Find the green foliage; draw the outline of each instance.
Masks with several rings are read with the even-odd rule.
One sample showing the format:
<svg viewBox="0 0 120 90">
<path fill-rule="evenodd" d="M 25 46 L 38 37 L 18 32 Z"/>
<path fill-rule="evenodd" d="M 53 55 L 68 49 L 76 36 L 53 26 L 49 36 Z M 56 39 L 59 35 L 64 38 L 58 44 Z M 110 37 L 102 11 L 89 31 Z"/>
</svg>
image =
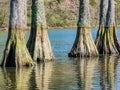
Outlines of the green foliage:
<svg viewBox="0 0 120 90">
<path fill-rule="evenodd" d="M 58 26 L 62 27 L 66 26 L 70 27 L 68 26 L 74 26 L 76 25 L 78 20 L 77 19 L 79 12 L 78 13 L 79 7 L 79 0 L 74 1 L 70 0 L 70 4 L 69 5 L 71 5 L 77 8 L 75 9 L 76 8 L 72 8 L 68 6 L 67 7 L 68 3 L 69 2 L 64 2 L 67 0 L 45 0 L 45 6 L 47 21 L 48 26 L 51 27 L 60 27 Z M 0 27 L 6 27 L 6 28 L 8 27 L 9 13 L 9 1 L 11 0 L 2 0 L 4 1 L 0 2 L 0 25 L 1 25 Z M 99 2 L 101 1 L 97 0 L 90 0 L 91 10 L 91 19 L 92 17 L 91 24 L 93 26 L 97 26 L 99 23 Z M 115 0 L 117 4 L 116 5 L 116 18 L 117 24 L 119 24 L 120 26 L 120 9 L 119 11 L 120 6 L 120 2 L 117 0 Z M 28 18 L 27 20 L 28 22 L 28 26 L 32 25 L 31 24 L 31 0 L 27 0 L 28 6 L 27 4 L 28 8 L 28 12 L 27 14 Z"/>
<path fill-rule="evenodd" d="M 51 2 L 47 2 L 46 5 L 48 7 L 46 11 L 46 15 L 47 21 L 48 26 L 53 27 L 63 27 L 70 26 L 74 25 L 75 26 L 77 22 L 76 23 L 77 19 L 76 21 L 75 18 L 73 17 L 75 17 L 73 12 L 69 10 L 65 9 L 62 9 L 64 8 L 60 6 L 63 6 L 64 2 L 64 0 L 57 1 L 59 0 L 55 1 L 57 0 L 52 0 Z"/>
<path fill-rule="evenodd" d="M 0 27 L 5 28 L 6 28 L 7 23 L 8 24 L 9 10 L 9 1 L 5 0 L 3 1 L 1 1 L 0 4 Z"/>
<path fill-rule="evenodd" d="M 95 1 L 97 0 L 90 0 L 90 4 L 91 6 L 95 6 L 97 2 Z"/>
<path fill-rule="evenodd" d="M 48 13 L 47 12 L 46 18 L 47 16 L 47 20 L 48 26 L 59 26 L 57 27 L 61 26 L 64 26 L 69 25 L 68 18 L 69 20 L 72 16 L 70 13 L 66 12 L 65 12 L 59 8 L 56 8 L 56 9 Z M 55 12 L 55 13 L 54 14 L 54 12 Z"/>
<path fill-rule="evenodd" d="M 59 2 L 57 3 L 61 3 L 65 1 L 63 0 L 57 0 Z"/>
</svg>

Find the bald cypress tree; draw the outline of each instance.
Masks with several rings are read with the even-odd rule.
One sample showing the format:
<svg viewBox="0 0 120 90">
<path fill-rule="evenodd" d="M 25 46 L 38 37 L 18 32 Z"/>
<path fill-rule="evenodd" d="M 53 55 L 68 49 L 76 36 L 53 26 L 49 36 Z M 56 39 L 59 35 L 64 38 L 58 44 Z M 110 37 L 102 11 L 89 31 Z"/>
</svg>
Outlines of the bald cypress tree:
<svg viewBox="0 0 120 90">
<path fill-rule="evenodd" d="M 34 64 L 32 59 L 27 49 L 26 44 L 26 35 L 25 31 L 27 27 L 27 9 L 26 0 L 11 0 L 10 3 L 10 11 L 9 26 L 8 38 L 6 43 L 6 47 L 5 48 L 2 62 L 1 66 L 4 67 L 16 67 L 25 66 L 27 66 L 25 65 L 30 66 Z"/>
<path fill-rule="evenodd" d="M 96 43 L 97 48 L 100 54 L 120 54 L 120 45 L 117 38 L 116 34 L 116 30 L 115 17 L 115 1 L 113 0 L 100 0 L 100 16 L 99 29 L 97 34 Z"/>
<path fill-rule="evenodd" d="M 73 46 L 69 54 L 69 57 L 84 57 L 97 56 L 98 54 L 98 52 L 93 40 L 91 35 L 90 26 L 90 15 L 89 4 L 89 0 L 80 0 L 79 15 L 78 25 L 76 38 Z"/>
<path fill-rule="evenodd" d="M 39 61 L 49 61 L 53 60 L 53 55 L 50 42 L 47 31 L 47 27 L 45 13 L 44 0 L 32 0 L 32 15 L 31 30 L 30 35 L 27 45 L 29 51 L 31 55 L 36 62 L 36 60 Z"/>
</svg>

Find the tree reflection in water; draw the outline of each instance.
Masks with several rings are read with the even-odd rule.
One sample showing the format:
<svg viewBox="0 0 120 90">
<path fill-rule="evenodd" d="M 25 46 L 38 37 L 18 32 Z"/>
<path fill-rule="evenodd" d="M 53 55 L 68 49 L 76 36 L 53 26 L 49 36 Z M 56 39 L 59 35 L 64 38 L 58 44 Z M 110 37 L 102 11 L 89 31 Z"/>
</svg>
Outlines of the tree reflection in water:
<svg viewBox="0 0 120 90">
<path fill-rule="evenodd" d="M 116 82 L 115 84 L 116 76 L 116 70 L 118 59 L 118 57 L 111 56 L 107 57 L 108 56 L 104 57 L 103 61 L 102 59 L 101 62 L 101 80 L 102 84 L 101 82 L 102 88 L 104 90 L 116 90 L 116 85 L 115 87 Z"/>
<path fill-rule="evenodd" d="M 78 74 L 77 75 L 78 81 L 78 85 L 80 89 L 81 90 L 116 90 L 115 82 L 116 76 L 115 76 L 117 64 L 117 58 L 119 57 L 111 56 L 104 56 L 106 57 L 94 58 L 82 58 L 78 61 L 76 61 L 76 70 Z"/>
<path fill-rule="evenodd" d="M 17 69 L 13 68 L 6 68 L 0 69 L 0 84 L 0 90 L 117 90 L 115 89 L 119 90 L 119 80 L 120 60 L 117 58 L 119 57 L 111 56 L 103 56 L 105 57 L 95 58 L 82 58 L 78 60 L 66 60 L 66 62 L 50 62 L 37 64 L 34 68 L 21 68 Z"/>
<path fill-rule="evenodd" d="M 52 72 L 52 68 L 53 64 L 52 66 L 53 62 L 48 62 L 46 63 L 42 63 L 36 66 L 35 69 L 35 79 L 37 87 L 39 90 L 48 90 L 49 88 L 49 82 L 51 78 Z"/>
<path fill-rule="evenodd" d="M 0 69 L 2 73 L 1 75 L 2 75 L 1 77 L 5 78 L 1 80 L 1 82 L 4 81 L 3 84 L 3 89 L 2 89 L 2 85 L 0 88 L 1 89 L 3 90 L 48 90 L 49 86 L 49 81 L 50 81 L 49 79 L 51 78 L 52 70 L 52 62 L 47 62 L 49 63 L 45 63 L 37 64 L 37 66 L 33 68 L 34 67 L 30 68 L 16 68 L 18 69 L 12 68 L 6 68 Z"/>
<path fill-rule="evenodd" d="M 6 89 L 3 90 L 26 90 L 30 89 L 28 88 L 30 76 L 33 69 L 32 67 L 30 68 L 16 68 L 18 69 L 12 68 L 4 68 L 2 69 L 4 80 L 4 84 L 7 84 L 4 86 L 7 86 Z"/>
</svg>

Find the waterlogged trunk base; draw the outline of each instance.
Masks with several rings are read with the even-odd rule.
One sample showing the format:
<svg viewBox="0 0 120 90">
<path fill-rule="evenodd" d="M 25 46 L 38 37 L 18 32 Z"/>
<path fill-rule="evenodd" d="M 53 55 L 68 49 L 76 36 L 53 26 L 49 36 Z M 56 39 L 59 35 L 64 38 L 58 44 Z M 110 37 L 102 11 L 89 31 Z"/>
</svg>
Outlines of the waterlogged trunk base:
<svg viewBox="0 0 120 90">
<path fill-rule="evenodd" d="M 6 45 L 6 47 L 4 51 L 3 61 L 2 62 L 1 66 L 4 67 L 14 67 L 29 66 L 33 66 L 34 64 L 34 63 L 27 49 L 26 44 L 26 40 L 25 31 L 19 30 L 12 30 L 9 32 L 8 39 Z"/>
<path fill-rule="evenodd" d="M 115 26 L 110 26 L 112 27 L 100 27 L 97 35 L 96 44 L 98 50 L 100 54 L 120 54 L 120 45 L 118 39 L 117 40 L 116 30 Z"/>
<path fill-rule="evenodd" d="M 76 39 L 72 48 L 69 54 L 67 55 L 70 57 L 89 57 L 98 56 L 98 52 L 93 40 L 92 41 L 91 31 L 90 33 L 90 28 L 82 27 L 78 27 Z"/>
<path fill-rule="evenodd" d="M 41 28 L 37 28 L 37 30 L 35 31 L 31 30 L 30 38 L 29 39 L 27 45 L 29 51 L 34 60 L 38 62 L 41 61 L 45 62 L 50 61 L 52 61 L 54 59 L 54 55 L 53 55 L 51 46 L 47 31 L 46 29 Z"/>
</svg>

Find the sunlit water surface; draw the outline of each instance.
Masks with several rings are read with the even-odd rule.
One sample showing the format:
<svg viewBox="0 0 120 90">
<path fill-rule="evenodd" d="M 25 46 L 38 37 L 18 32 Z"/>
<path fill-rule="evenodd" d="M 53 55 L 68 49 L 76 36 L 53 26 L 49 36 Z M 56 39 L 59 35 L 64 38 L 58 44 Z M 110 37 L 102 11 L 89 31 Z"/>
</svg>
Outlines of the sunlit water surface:
<svg viewBox="0 0 120 90">
<path fill-rule="evenodd" d="M 81 59 L 69 58 L 67 56 L 73 44 L 75 37 L 76 33 L 76 29 L 56 29 L 54 30 L 50 30 L 48 31 L 51 43 L 55 58 L 54 62 L 42 63 L 37 64 L 35 67 L 27 68 L 22 68 L 18 69 L 12 68 L 0 68 L 0 90 L 120 90 L 120 59 L 119 57 L 111 56 L 106 56 L 98 58 L 85 58 Z M 0 60 L 1 60 L 7 37 L 7 33 L 1 32 L 0 35 Z M 92 30 L 92 34 L 94 41 L 96 37 L 97 30 L 98 29 L 94 28 Z M 120 41 L 120 28 L 117 29 L 117 34 Z M 27 37 L 30 36 L 28 32 Z"/>
</svg>

